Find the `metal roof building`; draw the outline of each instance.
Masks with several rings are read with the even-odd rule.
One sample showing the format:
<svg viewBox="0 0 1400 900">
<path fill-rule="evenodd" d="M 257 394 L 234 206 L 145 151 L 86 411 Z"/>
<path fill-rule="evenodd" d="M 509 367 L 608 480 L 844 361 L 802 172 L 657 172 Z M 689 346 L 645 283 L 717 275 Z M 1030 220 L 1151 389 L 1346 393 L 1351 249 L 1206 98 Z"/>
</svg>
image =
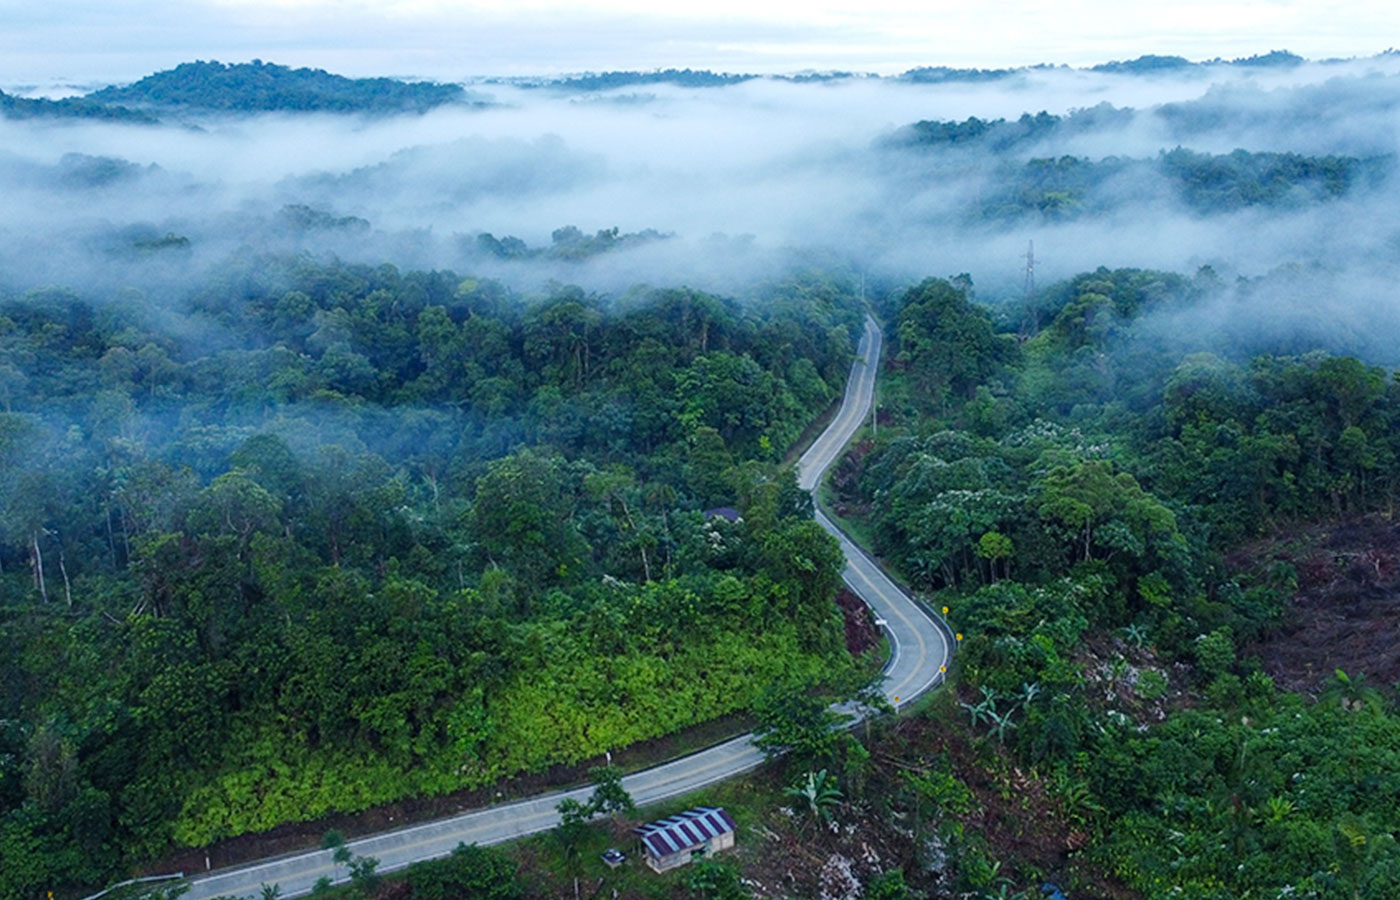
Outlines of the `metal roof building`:
<svg viewBox="0 0 1400 900">
<path fill-rule="evenodd" d="M 659 873 L 683 865 L 695 859 L 732 847 L 735 840 L 735 822 L 722 808 L 699 807 L 634 829 L 641 842 L 648 865 Z"/>
</svg>

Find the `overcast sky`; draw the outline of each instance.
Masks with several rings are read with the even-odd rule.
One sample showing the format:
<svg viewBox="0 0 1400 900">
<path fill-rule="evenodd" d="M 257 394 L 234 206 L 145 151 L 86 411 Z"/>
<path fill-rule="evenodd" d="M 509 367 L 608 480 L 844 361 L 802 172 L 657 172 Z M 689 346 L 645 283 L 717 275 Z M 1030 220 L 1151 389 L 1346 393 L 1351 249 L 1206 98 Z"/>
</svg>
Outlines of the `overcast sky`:
<svg viewBox="0 0 1400 900">
<path fill-rule="evenodd" d="M 1312 58 L 1368 56 L 1400 43 L 1400 5 L 1391 0 L 1183 0 L 1149 4 L 1109 0 L 1010 0 L 988 4 L 967 0 L 863 0 L 774 3 L 751 0 L 343 0 L 0 0 L 0 84 L 128 81 L 192 58 L 243 61 L 255 58 L 292 65 L 312 65 L 351 75 L 392 74 L 444 79 L 676 66 L 755 72 L 839 69 L 893 73 L 918 65 L 1003 66 L 1043 62 L 1081 65 L 1150 53 L 1183 55 L 1193 59 L 1240 56 L 1285 48 Z"/>
</svg>

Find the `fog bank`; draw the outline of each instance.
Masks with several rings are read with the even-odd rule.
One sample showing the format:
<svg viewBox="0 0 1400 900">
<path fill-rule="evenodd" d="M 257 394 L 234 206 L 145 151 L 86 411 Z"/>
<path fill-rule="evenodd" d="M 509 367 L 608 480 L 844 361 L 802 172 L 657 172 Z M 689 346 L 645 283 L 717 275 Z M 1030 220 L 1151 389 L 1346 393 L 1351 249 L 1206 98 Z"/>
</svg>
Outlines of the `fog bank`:
<svg viewBox="0 0 1400 900">
<path fill-rule="evenodd" d="M 1374 316 L 1400 248 L 1394 179 L 1387 173 L 1400 141 L 1400 59 L 1387 55 L 1367 60 L 1258 69 L 1211 65 L 1175 74 L 1129 75 L 1037 68 L 991 82 L 930 84 L 863 78 L 800 82 L 760 79 L 717 88 L 688 89 L 667 85 L 589 93 L 476 84 L 497 105 L 379 118 L 323 114 L 166 116 L 161 126 L 0 119 L 0 286 L 11 293 L 57 283 L 100 297 L 135 288 L 157 302 L 173 299 L 202 272 L 241 249 L 321 255 L 494 277 L 529 291 L 553 279 L 614 295 L 637 283 L 676 284 L 735 294 L 791 265 L 846 267 L 884 285 L 967 271 L 988 301 L 1015 297 L 1022 289 L 1027 241 L 1034 240 L 1041 284 L 1101 265 L 1155 267 L 1190 273 L 1205 264 L 1232 276 L 1258 277 L 1284 266 L 1303 267 L 1338 317 Z M 1244 151 L 1363 161 L 1365 174 L 1344 185 L 1312 183 L 1210 207 L 1161 171 L 1160 155 L 1179 146 L 1205 155 Z M 1036 137 L 1006 145 L 909 143 L 907 126 L 919 121 L 1010 120 L 1041 111 L 1068 119 Z M 549 252 L 556 228 L 667 235 L 598 252 Z M 1041 160 L 1068 157 L 1093 165 L 1054 176 L 1082 180 L 1066 201 L 1058 181 L 1025 194 Z M 478 234 L 518 238 L 537 252 L 511 258 L 483 250 Z M 1245 315 L 1287 315 L 1254 302 Z"/>
</svg>

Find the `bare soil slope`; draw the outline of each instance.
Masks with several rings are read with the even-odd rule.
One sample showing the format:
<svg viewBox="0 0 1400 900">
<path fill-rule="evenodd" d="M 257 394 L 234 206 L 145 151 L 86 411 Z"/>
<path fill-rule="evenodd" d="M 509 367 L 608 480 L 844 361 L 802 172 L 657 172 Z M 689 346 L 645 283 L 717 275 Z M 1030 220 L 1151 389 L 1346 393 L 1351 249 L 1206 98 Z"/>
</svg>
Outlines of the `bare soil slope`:
<svg viewBox="0 0 1400 900">
<path fill-rule="evenodd" d="M 1368 518 L 1321 526 L 1251 545 L 1230 557 L 1232 568 L 1245 569 L 1287 563 L 1297 571 L 1298 588 L 1285 613 L 1282 627 L 1262 641 L 1242 648 L 1241 657 L 1258 656 L 1266 670 L 1284 690 L 1316 693 L 1339 668 L 1351 675 L 1364 673 L 1369 683 L 1384 687 L 1400 682 L 1400 557 L 1400 522 Z"/>
</svg>

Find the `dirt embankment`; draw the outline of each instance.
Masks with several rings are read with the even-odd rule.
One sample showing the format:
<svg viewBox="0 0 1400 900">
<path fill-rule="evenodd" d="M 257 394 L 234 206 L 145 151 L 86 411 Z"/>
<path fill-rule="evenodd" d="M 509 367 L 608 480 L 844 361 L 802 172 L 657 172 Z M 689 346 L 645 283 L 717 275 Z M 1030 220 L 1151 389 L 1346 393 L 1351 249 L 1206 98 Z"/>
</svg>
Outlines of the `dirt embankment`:
<svg viewBox="0 0 1400 900">
<path fill-rule="evenodd" d="M 1240 657 L 1258 656 L 1265 671 L 1285 690 L 1315 693 L 1340 669 L 1353 676 L 1364 673 L 1369 684 L 1388 687 L 1400 681 L 1400 566 L 1400 523 L 1374 517 L 1311 527 L 1300 532 L 1260 542 L 1231 555 L 1228 561 L 1235 570 L 1259 570 L 1287 563 L 1297 572 L 1297 592 L 1285 611 L 1282 626 L 1265 639 L 1241 648 Z"/>
<path fill-rule="evenodd" d="M 858 596 L 843 586 L 837 593 L 836 602 L 842 613 L 844 622 L 846 648 L 852 656 L 858 657 L 879 644 L 881 635 L 870 608 Z"/>
</svg>

